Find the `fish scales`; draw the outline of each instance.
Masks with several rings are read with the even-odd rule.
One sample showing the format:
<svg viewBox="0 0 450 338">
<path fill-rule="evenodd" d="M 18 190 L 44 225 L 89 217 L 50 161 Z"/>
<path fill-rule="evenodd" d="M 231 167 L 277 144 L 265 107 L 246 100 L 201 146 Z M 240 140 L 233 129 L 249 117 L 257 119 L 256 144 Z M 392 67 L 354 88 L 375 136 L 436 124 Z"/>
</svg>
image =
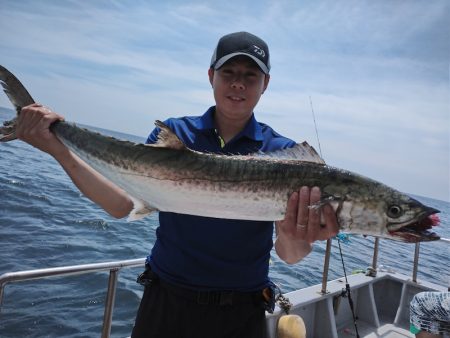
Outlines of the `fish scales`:
<svg viewBox="0 0 450 338">
<path fill-rule="evenodd" d="M 146 201 L 151 206 L 157 206 L 158 210 L 188 213 L 202 216 L 257 220 L 278 220 L 283 219 L 286 205 L 289 195 L 303 185 L 320 187 L 324 195 L 345 196 L 348 190 L 355 190 L 363 186 L 358 183 L 358 176 L 345 171 L 313 163 L 290 160 L 262 159 L 250 156 L 229 156 L 198 153 L 187 149 L 182 151 L 171 149 L 148 146 L 136 147 L 133 143 L 120 142 L 86 130 L 79 130 L 76 134 L 85 134 L 80 140 L 95 139 L 97 142 L 82 142 L 83 151 L 77 150 L 82 158 L 104 175 L 113 180 L 118 180 L 110 172 L 109 164 L 117 168 L 111 172 L 122 172 L 118 184 L 123 188 L 132 192 L 133 196 Z M 168 184 L 178 188 L 172 192 L 172 200 L 182 201 L 183 206 L 165 203 L 167 199 L 155 197 L 154 190 Z M 137 176 L 149 191 L 142 191 L 131 187 Z M 56 126 L 56 132 L 68 146 L 72 146 L 66 139 L 69 135 L 62 135 Z M 91 160 L 100 158 L 99 154 L 104 152 L 108 153 L 103 156 L 105 164 Z M 187 202 L 195 195 L 198 203 Z M 224 216 L 224 203 L 230 211 Z M 122 146 L 111 147 L 112 142 Z M 134 170 L 132 176 L 125 170 Z M 80 150 L 80 145 L 75 146 Z M 165 185 L 160 181 L 166 181 Z"/>
</svg>

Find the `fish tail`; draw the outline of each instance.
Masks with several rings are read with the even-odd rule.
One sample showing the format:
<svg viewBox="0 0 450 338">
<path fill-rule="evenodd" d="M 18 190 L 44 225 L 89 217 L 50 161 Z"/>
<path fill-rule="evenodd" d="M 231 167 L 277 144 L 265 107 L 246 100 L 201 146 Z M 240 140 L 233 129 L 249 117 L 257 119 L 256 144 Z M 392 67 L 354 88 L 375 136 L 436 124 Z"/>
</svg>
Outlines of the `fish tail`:
<svg viewBox="0 0 450 338">
<path fill-rule="evenodd" d="M 35 102 L 31 96 L 21 82 L 8 70 L 4 67 L 0 65 L 0 83 L 5 93 L 15 108 L 18 116 L 22 108 Z M 16 128 L 16 124 L 17 118 L 12 119 L 12 120 L 4 122 L 2 127 L 0 127 L 0 142 L 7 142 L 13 140 L 17 138 L 15 132 Z"/>
</svg>

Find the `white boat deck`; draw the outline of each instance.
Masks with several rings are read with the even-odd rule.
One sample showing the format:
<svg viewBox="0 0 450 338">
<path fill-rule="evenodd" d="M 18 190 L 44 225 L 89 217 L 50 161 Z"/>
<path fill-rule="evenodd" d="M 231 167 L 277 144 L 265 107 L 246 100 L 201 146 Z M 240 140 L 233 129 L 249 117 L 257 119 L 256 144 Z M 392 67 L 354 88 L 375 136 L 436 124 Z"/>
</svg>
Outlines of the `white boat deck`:
<svg viewBox="0 0 450 338">
<path fill-rule="evenodd" d="M 370 277 L 363 274 L 359 274 L 348 276 L 357 322 L 358 331 L 361 338 L 390 338 L 415 337 L 409 331 L 409 304 L 416 293 L 423 291 L 446 291 L 445 287 L 426 282 L 413 282 L 410 277 L 393 272 L 378 272 L 377 277 Z M 321 293 L 321 285 L 317 285 L 292 292 L 287 294 L 293 306 L 289 314 L 296 314 L 301 316 L 305 323 L 308 338 L 322 337 L 327 338 L 343 338 L 356 337 L 352 314 L 347 298 L 340 295 L 345 287 L 345 279 L 341 278 L 328 282 L 326 295 Z M 277 308 L 273 315 L 267 314 L 267 320 L 270 336 L 276 338 L 276 327 L 278 319 L 283 313 Z"/>
<path fill-rule="evenodd" d="M 416 337 L 407 329 L 398 327 L 395 325 L 388 323 L 382 324 L 379 328 L 374 328 L 373 325 L 360 321 L 358 324 L 358 331 L 361 338 L 397 338 Z M 338 338 L 352 338 L 356 337 L 355 330 L 352 324 L 348 326 L 350 327 L 338 330 Z"/>
</svg>

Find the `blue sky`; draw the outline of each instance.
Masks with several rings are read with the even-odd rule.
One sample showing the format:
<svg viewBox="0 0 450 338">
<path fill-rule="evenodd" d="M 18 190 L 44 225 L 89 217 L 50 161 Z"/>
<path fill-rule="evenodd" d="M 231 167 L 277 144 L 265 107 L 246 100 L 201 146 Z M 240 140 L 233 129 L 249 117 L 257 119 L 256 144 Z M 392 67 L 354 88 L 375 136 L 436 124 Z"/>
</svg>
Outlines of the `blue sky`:
<svg viewBox="0 0 450 338">
<path fill-rule="evenodd" d="M 151 132 L 154 120 L 175 116 L 202 114 L 214 102 L 207 76 L 209 62 L 217 40 L 224 34 L 245 30 L 260 36 L 270 45 L 272 67 L 270 84 L 255 111 L 257 119 L 271 125 L 279 132 L 299 142 L 306 140 L 318 149 L 311 110 L 310 96 L 314 107 L 323 156 L 328 164 L 353 171 L 383 182 L 402 191 L 450 201 L 449 169 L 450 117 L 449 65 L 450 45 L 450 2 L 446 0 L 416 1 L 282 1 L 16 1 L 0 0 L 0 63 L 18 76 L 36 100 L 63 114 L 67 120 L 143 136 Z M 5 95 L 0 95 L 0 106 L 11 107 Z"/>
</svg>

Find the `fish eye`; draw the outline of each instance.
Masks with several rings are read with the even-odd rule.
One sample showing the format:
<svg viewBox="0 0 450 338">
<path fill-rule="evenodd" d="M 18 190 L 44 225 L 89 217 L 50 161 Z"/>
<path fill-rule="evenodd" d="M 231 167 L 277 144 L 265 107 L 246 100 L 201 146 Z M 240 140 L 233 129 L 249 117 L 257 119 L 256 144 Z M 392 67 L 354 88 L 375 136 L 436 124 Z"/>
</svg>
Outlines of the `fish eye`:
<svg viewBox="0 0 450 338">
<path fill-rule="evenodd" d="M 387 211 L 387 215 L 392 218 L 397 218 L 403 215 L 403 210 L 400 206 L 396 205 L 393 205 L 389 206 Z"/>
</svg>

